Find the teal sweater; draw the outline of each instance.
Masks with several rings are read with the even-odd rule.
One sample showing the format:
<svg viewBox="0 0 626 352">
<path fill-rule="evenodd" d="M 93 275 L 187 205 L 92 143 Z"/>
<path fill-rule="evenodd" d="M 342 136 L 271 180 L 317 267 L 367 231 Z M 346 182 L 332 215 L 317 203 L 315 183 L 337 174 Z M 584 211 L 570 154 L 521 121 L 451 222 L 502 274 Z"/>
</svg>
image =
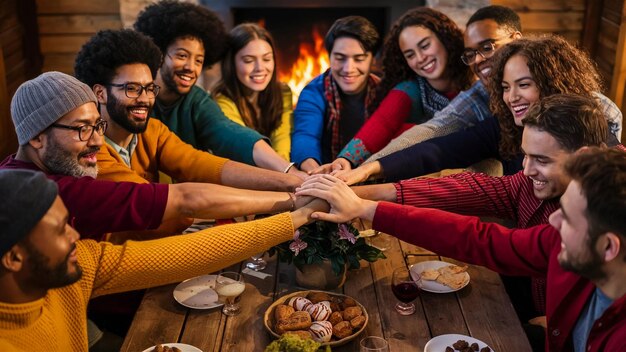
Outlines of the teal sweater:
<svg viewBox="0 0 626 352">
<path fill-rule="evenodd" d="M 157 101 L 154 107 L 153 115 L 160 120 L 183 141 L 192 145 L 197 149 L 210 151 L 219 156 L 251 165 L 255 165 L 253 158 L 253 147 L 256 142 L 263 138 L 259 133 L 249 128 L 240 125 L 232 121 L 225 116 L 217 104 L 208 93 L 195 85 L 189 93 L 170 106 L 164 106 Z"/>
</svg>

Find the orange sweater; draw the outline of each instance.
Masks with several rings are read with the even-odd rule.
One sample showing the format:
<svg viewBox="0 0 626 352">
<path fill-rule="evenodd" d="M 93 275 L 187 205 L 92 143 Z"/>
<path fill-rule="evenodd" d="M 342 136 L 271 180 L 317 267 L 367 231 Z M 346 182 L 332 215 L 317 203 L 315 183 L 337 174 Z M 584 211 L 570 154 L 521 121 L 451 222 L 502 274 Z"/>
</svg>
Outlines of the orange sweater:
<svg viewBox="0 0 626 352">
<path fill-rule="evenodd" d="M 146 131 L 137 135 L 137 145 L 131 157 L 131 168 L 127 166 L 113 147 L 105 143 L 97 154 L 98 164 L 98 179 L 117 181 L 127 181 L 139 183 L 158 182 L 159 178 L 158 172 L 160 171 L 180 182 L 203 182 L 220 184 L 222 167 L 228 160 L 194 148 L 190 145 L 180 140 L 180 138 L 170 131 L 167 126 L 157 119 L 150 118 Z"/>
<path fill-rule="evenodd" d="M 23 304 L 11 304 L 0 302 L 0 351 L 87 351 L 86 308 L 90 297 L 168 284 L 215 271 L 243 260 L 258 252 L 260 248 L 267 248 L 292 238 L 294 230 L 289 213 L 284 213 L 268 218 L 250 222 L 220 226 L 191 234 L 139 242 L 129 241 L 120 246 L 87 240 L 77 242 L 77 254 L 79 263 L 83 271 L 83 276 L 77 283 L 58 289 L 49 290 L 46 296 L 36 301 Z"/>
</svg>

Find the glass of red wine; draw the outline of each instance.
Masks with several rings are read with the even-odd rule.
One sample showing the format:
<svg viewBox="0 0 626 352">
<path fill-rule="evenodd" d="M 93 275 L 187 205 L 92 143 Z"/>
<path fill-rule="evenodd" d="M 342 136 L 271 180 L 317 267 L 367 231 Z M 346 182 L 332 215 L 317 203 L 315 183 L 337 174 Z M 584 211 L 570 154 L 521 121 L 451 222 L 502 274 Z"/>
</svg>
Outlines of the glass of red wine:
<svg viewBox="0 0 626 352">
<path fill-rule="evenodd" d="M 396 303 L 395 308 L 398 313 L 402 315 L 412 315 L 415 311 L 415 306 L 412 302 L 419 296 L 420 286 L 419 288 L 420 278 L 414 278 L 415 272 L 412 278 L 410 270 L 405 267 L 394 269 L 392 276 L 392 291 L 396 297 L 400 302 Z"/>
</svg>

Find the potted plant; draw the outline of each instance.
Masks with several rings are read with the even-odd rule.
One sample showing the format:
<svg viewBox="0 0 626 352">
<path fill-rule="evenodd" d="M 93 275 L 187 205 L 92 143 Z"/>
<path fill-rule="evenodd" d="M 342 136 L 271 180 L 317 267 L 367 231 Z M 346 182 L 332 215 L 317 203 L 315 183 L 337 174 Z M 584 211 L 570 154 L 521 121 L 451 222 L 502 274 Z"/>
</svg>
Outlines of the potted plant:
<svg viewBox="0 0 626 352">
<path fill-rule="evenodd" d="M 295 232 L 294 239 L 271 248 L 270 254 L 277 252 L 280 261 L 294 264 L 296 268 L 296 280 L 300 286 L 321 289 L 329 289 L 340 287 L 345 280 L 346 267 L 350 269 L 358 269 L 360 265 L 359 260 L 363 259 L 372 262 L 386 257 L 380 250 L 367 244 L 364 238 L 360 237 L 358 230 L 349 224 L 338 224 L 322 221 L 317 221 L 301 227 Z"/>
</svg>

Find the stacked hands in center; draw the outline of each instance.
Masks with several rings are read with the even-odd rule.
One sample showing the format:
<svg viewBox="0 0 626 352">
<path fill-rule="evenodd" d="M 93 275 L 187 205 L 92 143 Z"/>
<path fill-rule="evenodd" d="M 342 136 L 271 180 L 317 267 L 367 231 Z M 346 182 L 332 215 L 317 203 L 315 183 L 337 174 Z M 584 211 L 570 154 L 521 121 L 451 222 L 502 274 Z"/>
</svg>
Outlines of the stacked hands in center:
<svg viewBox="0 0 626 352">
<path fill-rule="evenodd" d="M 275 324 L 274 329 L 279 335 L 288 334 L 295 334 L 303 338 L 311 338 L 320 343 L 330 342 L 333 337 L 340 340 L 349 336 L 360 329 L 367 322 L 363 312 L 354 299 L 347 297 L 332 296 L 324 292 L 311 292 L 306 297 L 293 297 L 285 304 L 276 305 L 274 312 Z"/>
</svg>

